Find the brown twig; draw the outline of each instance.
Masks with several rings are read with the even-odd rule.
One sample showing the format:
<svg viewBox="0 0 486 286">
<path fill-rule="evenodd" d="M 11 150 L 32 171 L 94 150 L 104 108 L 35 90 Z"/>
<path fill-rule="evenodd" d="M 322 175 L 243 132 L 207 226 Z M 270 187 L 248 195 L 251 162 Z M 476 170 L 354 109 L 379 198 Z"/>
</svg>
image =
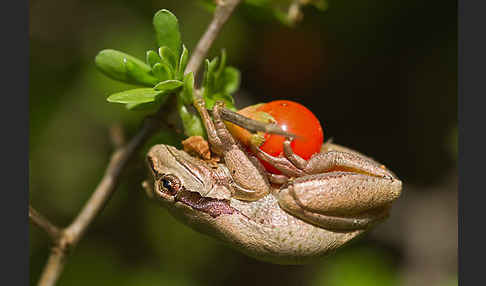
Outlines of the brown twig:
<svg viewBox="0 0 486 286">
<path fill-rule="evenodd" d="M 203 61 L 207 54 L 211 46 L 219 33 L 221 29 L 228 19 L 236 7 L 242 0 L 217 0 L 217 6 L 212 20 L 196 47 L 191 58 L 186 66 L 185 73 L 193 72 L 196 74 Z"/>
<path fill-rule="evenodd" d="M 117 148 L 119 148 L 123 146 L 126 142 L 126 140 L 123 128 L 121 124 L 117 123 L 117 124 L 112 125 L 109 130 L 110 138 L 114 147 Z"/>
<path fill-rule="evenodd" d="M 34 224 L 44 231 L 48 234 L 52 241 L 57 241 L 58 237 L 59 239 L 60 232 L 59 228 L 53 224 L 47 219 L 38 213 L 34 208 L 29 205 L 29 218 L 32 222 Z"/>
<path fill-rule="evenodd" d="M 83 236 L 90 224 L 101 211 L 115 190 L 121 175 L 127 164 L 136 152 L 161 124 L 160 117 L 166 115 L 162 107 L 156 115 L 146 119 L 138 133 L 125 145 L 117 149 L 112 156 L 103 177 L 91 196 L 77 216 L 68 227 L 62 230 L 59 229 L 38 213 L 31 207 L 29 207 L 29 216 L 32 223 L 38 226 L 45 231 L 50 236 L 54 244 L 40 279 L 38 285 L 43 286 L 48 286 L 55 285 L 64 267 L 67 253 L 76 246 L 79 241 Z M 220 30 L 241 0 L 222 0 L 219 1 L 211 23 L 199 42 L 186 68 L 185 73 L 193 72 L 196 73 Z"/>
<path fill-rule="evenodd" d="M 288 9 L 287 15 L 287 19 L 290 24 L 293 25 L 302 20 L 303 16 L 303 14 L 301 10 L 302 2 L 304 1 L 300 0 L 293 0 Z"/>
<path fill-rule="evenodd" d="M 51 249 L 51 251 L 48 259 L 40 279 L 39 280 L 38 285 L 55 285 L 64 267 L 66 256 L 67 249 L 61 247 L 55 244 Z"/>
<path fill-rule="evenodd" d="M 54 245 L 38 284 L 42 286 L 49 285 L 54 285 L 63 269 L 67 252 L 74 248 L 85 232 L 92 221 L 101 211 L 115 190 L 122 172 L 131 158 L 153 132 L 159 128 L 160 122 L 160 118 L 163 114 L 162 108 L 156 115 L 146 119 L 138 133 L 123 147 L 115 151 L 111 158 L 107 168 L 103 177 L 88 201 L 77 216 L 69 226 L 62 230 L 57 230 L 57 239 L 54 240 Z M 34 220 L 42 217 L 35 211 L 35 215 L 31 217 L 32 222 L 39 226 Z M 53 225 L 44 218 L 44 225 Z"/>
</svg>

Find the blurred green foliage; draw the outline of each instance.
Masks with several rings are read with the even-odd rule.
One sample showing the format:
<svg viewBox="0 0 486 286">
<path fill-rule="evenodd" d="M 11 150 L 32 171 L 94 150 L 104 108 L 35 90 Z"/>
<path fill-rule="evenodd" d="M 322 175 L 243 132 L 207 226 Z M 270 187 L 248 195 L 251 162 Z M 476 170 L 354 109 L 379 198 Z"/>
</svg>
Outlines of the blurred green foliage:
<svg viewBox="0 0 486 286">
<path fill-rule="evenodd" d="M 407 184 L 432 185 L 456 164 L 450 142 L 457 142 L 457 134 L 453 131 L 457 124 L 456 39 L 456 4 L 454 0 L 442 3 L 440 13 L 431 1 L 331 1 L 328 11 L 324 14 L 311 7 L 304 7 L 304 20 L 297 28 L 290 30 L 259 14 L 249 5 L 240 8 L 225 27 L 210 53 L 211 60 L 224 48 L 231 63 L 241 71 L 241 92 L 235 95 L 235 107 L 276 99 L 296 100 L 311 108 L 322 122 L 326 138 L 334 137 L 336 142 L 361 150 L 391 167 Z M 29 101 L 30 123 L 30 200 L 39 211 L 57 224 L 66 225 L 79 211 L 100 179 L 113 148 L 107 130 L 114 124 L 122 124 L 127 138 L 136 131 L 147 111 L 127 112 L 125 108 L 105 101 L 110 94 L 141 87 L 108 79 L 97 70 L 93 60 L 100 50 L 114 48 L 140 59 L 145 58 L 147 49 L 158 45 L 151 29 L 154 13 L 163 7 L 177 14 L 182 36 L 188 50 L 192 50 L 212 16 L 194 1 L 125 1 L 113 0 L 61 1 L 30 1 L 30 96 Z M 104 211 L 95 221 L 68 261 L 58 285 L 242 285 L 259 284 L 294 285 L 396 285 L 400 284 L 405 250 L 399 245 L 384 245 L 364 238 L 314 264 L 303 266 L 284 266 L 265 264 L 249 258 L 175 221 L 168 213 L 146 197 L 140 183 L 148 174 L 142 158 L 149 146 L 158 143 L 179 145 L 182 135 L 163 130 L 149 141 L 126 171 L 121 184 Z M 34 286 L 48 255 L 48 239 L 37 229 L 30 226 L 30 281 Z M 456 273 L 451 272 L 448 280 L 438 286 L 457 285 Z"/>
<path fill-rule="evenodd" d="M 113 93 L 107 98 L 108 102 L 125 104 L 128 110 L 144 110 L 152 113 L 167 102 L 168 97 L 177 95 L 177 108 L 186 136 L 206 136 L 201 121 L 198 115 L 190 111 L 194 100 L 194 75 L 192 71 L 184 76 L 185 69 L 189 59 L 189 51 L 182 43 L 178 20 L 174 14 L 164 8 L 154 13 L 153 24 L 158 47 L 158 54 L 151 50 L 146 51 L 146 64 L 131 55 L 115 50 L 105 49 L 99 52 L 95 58 L 95 64 L 101 72 L 113 79 L 131 84 L 152 87 L 130 89 Z M 206 58 L 202 87 L 202 96 L 206 103 L 206 108 L 211 108 L 216 101 L 223 101 L 229 109 L 235 110 L 234 100 L 231 94 L 238 90 L 240 82 L 240 73 L 236 68 L 226 66 L 226 53 L 223 49 L 221 58 L 217 57 L 210 61 Z"/>
<path fill-rule="evenodd" d="M 318 274 L 311 285 L 322 285 L 337 286 L 341 285 L 354 286 L 385 286 L 398 284 L 398 275 L 397 270 L 390 255 L 382 251 L 369 248 L 364 248 L 337 253 L 332 261 L 326 263 L 326 270 Z"/>
</svg>

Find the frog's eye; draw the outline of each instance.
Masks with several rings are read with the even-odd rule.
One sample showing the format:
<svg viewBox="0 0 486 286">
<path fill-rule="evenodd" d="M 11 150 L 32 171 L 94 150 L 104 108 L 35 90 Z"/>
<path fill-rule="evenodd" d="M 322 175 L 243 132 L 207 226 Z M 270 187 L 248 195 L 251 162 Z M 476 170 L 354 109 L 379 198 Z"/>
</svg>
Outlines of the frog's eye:
<svg viewBox="0 0 486 286">
<path fill-rule="evenodd" d="M 161 189 L 162 192 L 167 193 L 171 195 L 175 195 L 179 190 L 181 186 L 181 184 L 179 180 L 176 176 L 170 174 L 166 174 L 159 178 L 159 185 Z"/>
<path fill-rule="evenodd" d="M 166 179 L 162 179 L 162 184 L 165 189 L 171 189 L 171 187 L 172 183 L 168 180 Z"/>
</svg>

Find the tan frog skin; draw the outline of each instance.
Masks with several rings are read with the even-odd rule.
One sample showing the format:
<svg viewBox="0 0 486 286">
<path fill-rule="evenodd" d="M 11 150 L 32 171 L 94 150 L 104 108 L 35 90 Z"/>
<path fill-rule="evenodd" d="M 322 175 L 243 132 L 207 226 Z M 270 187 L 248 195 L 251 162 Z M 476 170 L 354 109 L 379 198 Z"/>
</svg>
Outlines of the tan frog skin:
<svg viewBox="0 0 486 286">
<path fill-rule="evenodd" d="M 392 202 L 400 196 L 402 183 L 396 176 L 379 163 L 353 150 L 331 143 L 325 143 L 320 153 L 306 161 L 291 152 L 289 139 L 284 146 L 285 157 L 270 158 L 255 150 L 258 157 L 270 163 L 283 172 L 278 176 L 267 174 L 255 157 L 245 152 L 226 130 L 218 111 L 222 106 L 218 104 L 213 108 L 213 119 L 209 117 L 203 103 L 199 109 L 208 134 L 208 139 L 214 152 L 223 157 L 223 163 L 216 164 L 201 160 L 171 146 L 163 145 L 153 145 L 147 156 L 147 161 L 153 176 L 153 187 L 145 183 L 148 195 L 159 200 L 174 216 L 193 228 L 216 238 L 256 259 L 281 264 L 302 264 L 333 251 L 366 231 L 388 216 Z"/>
</svg>

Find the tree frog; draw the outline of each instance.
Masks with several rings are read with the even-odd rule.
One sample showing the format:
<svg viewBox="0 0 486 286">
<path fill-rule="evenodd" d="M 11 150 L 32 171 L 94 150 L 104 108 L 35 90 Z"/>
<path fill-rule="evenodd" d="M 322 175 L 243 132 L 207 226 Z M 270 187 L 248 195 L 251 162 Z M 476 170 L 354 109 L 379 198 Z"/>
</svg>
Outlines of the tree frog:
<svg viewBox="0 0 486 286">
<path fill-rule="evenodd" d="M 278 264 L 302 264 L 333 251 L 369 229 L 376 223 L 385 219 L 388 215 L 392 202 L 401 195 L 402 182 L 384 166 L 356 151 L 328 142 L 323 143 L 321 152 L 305 160 L 292 152 L 289 137 L 284 144 L 284 156 L 276 158 L 255 149 L 252 156 L 229 133 L 222 117 L 223 103 L 214 104 L 211 117 L 202 100 L 194 103 L 205 125 L 211 150 L 223 160 L 219 163 L 210 162 L 192 156 L 172 146 L 155 144 L 148 153 L 147 162 L 153 177 L 152 184 L 143 182 L 148 195 L 157 200 L 177 218 L 197 230 L 217 238 L 248 255 L 257 259 Z M 276 167 L 282 174 L 278 175 L 267 173 L 257 157 Z"/>
</svg>

